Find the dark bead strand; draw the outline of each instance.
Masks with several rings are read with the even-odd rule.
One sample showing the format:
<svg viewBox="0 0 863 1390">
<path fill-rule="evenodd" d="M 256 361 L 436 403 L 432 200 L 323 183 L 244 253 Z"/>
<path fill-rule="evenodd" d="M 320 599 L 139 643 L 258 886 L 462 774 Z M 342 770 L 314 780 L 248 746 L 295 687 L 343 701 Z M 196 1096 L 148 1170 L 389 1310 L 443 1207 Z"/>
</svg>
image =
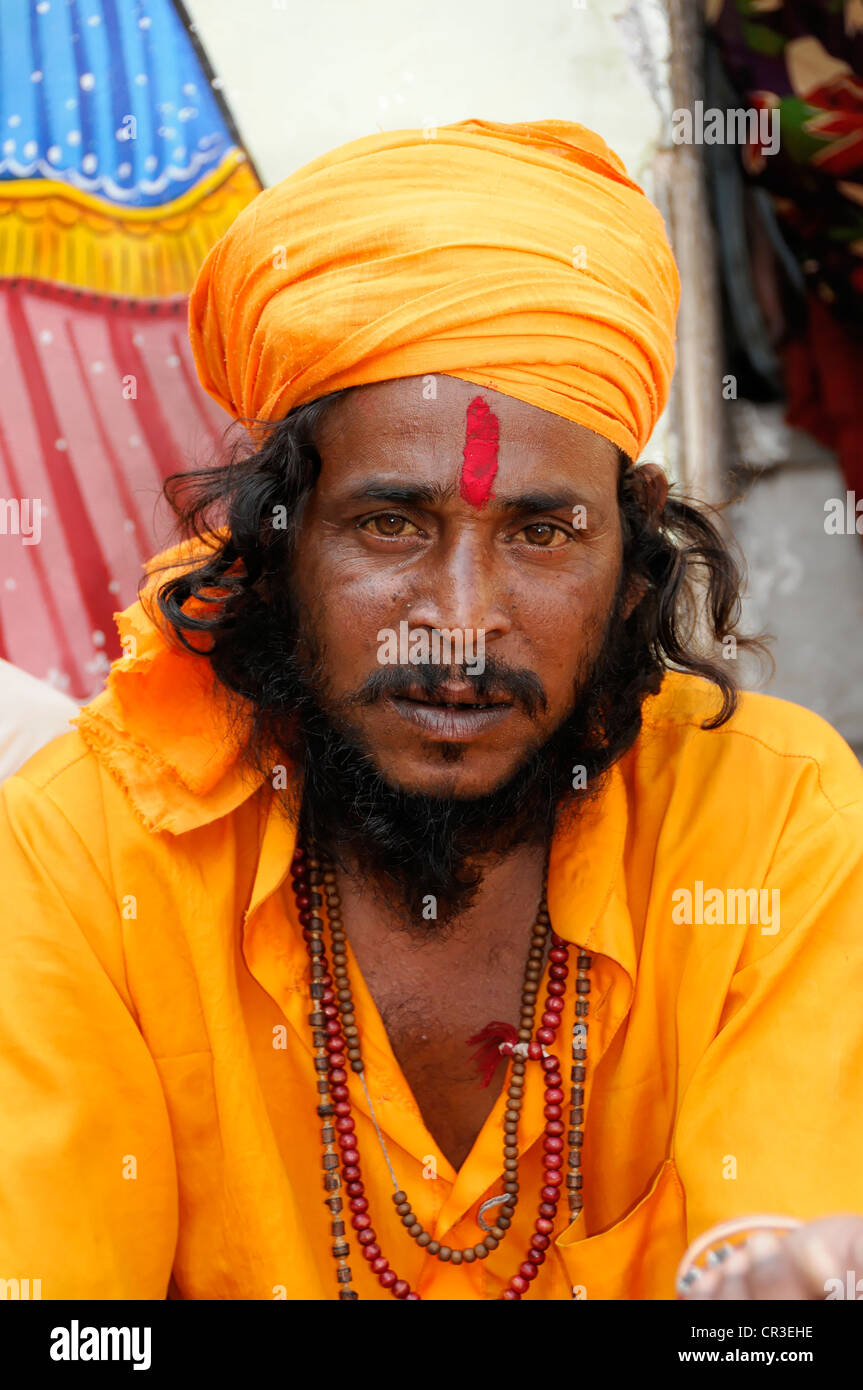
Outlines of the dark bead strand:
<svg viewBox="0 0 863 1390">
<path fill-rule="evenodd" d="M 306 859 L 308 874 L 295 873 L 294 888 L 312 964 L 312 997 L 317 1007 L 310 1017 L 316 1044 L 329 1071 L 329 1081 L 318 1081 L 318 1090 L 331 1092 L 333 1103 L 319 1108 L 325 1120 L 322 1136 L 330 1168 L 334 1167 L 327 1148 L 335 1137 L 342 1149 L 343 1176 L 359 1241 L 382 1285 L 400 1299 L 419 1301 L 421 1296 L 395 1275 L 382 1255 L 367 1211 L 344 1067 L 347 1056 L 353 1070 L 362 1073 L 363 1067 L 347 968 L 346 941 L 335 874 L 325 854 L 307 857 L 298 849 L 294 865 Z M 545 1090 L 544 1184 L 530 1251 L 500 1298 L 519 1301 L 536 1276 L 550 1246 L 562 1181 L 563 1084 L 559 1060 L 545 1051 L 556 1040 L 568 972 L 568 944 L 552 932 L 547 1001 L 536 1038 L 532 1041 L 536 1001 L 550 923 L 545 902 L 546 877 L 543 873 L 543 898 L 529 949 L 518 1040 L 528 1045 L 528 1059 L 542 1061 Z M 508 1091 L 504 1125 L 504 1191 L 510 1198 L 501 1208 L 497 1223 L 481 1244 L 458 1251 L 434 1241 L 417 1220 L 403 1191 L 397 1191 L 392 1199 L 407 1231 L 426 1252 L 455 1265 L 486 1257 L 504 1239 L 519 1197 L 517 1131 L 524 1090 L 525 1058 L 515 1055 Z M 581 1124 L 583 1120 L 584 1025 L 574 1027 L 573 1058 L 567 1186 L 571 1213 L 581 1210 Z M 310 910 L 321 906 L 321 895 L 313 890 L 323 881 L 333 944 L 333 979 L 327 973 L 322 921 Z M 339 1281 L 349 1283 L 351 1276 L 342 1272 L 347 1252 L 343 1222 L 333 1222 L 334 1255 L 340 1262 Z M 590 957 L 579 954 L 577 995 L 588 994 Z M 575 1011 L 580 1020 L 587 1015 L 587 999 L 578 998 Z M 341 1211 L 341 1200 L 330 1201 L 333 1211 Z M 358 1298 L 350 1289 L 339 1296 Z M 325 1186 L 334 1183 L 328 1173 Z"/>
<path fill-rule="evenodd" d="M 393 1196 L 394 1205 L 408 1233 L 428 1254 L 457 1265 L 486 1257 L 504 1238 L 514 1210 L 515 1199 L 502 1208 L 498 1222 L 479 1244 L 462 1249 L 453 1249 L 434 1240 L 417 1219 L 403 1192 L 398 1191 Z M 346 943 L 341 914 L 341 906 L 334 872 L 324 853 L 320 852 L 331 933 L 333 940 L 333 971 L 336 982 L 336 996 L 343 1011 L 342 1020 L 344 1024 L 344 1009 L 353 1017 L 352 998 L 347 970 Z M 351 1059 L 353 1068 L 359 1072 L 363 1067 L 358 1041 Z M 514 1061 L 514 1076 L 521 1076 L 524 1071 L 524 1060 L 517 1057 Z M 518 1087 L 517 1098 L 509 1100 L 518 1115 L 521 1107 L 522 1087 Z M 400 1289 L 404 1286 L 404 1281 L 397 1281 Z M 539 928 L 544 942 L 544 928 Z"/>
<path fill-rule="evenodd" d="M 481 1242 L 469 1247 L 453 1249 L 434 1240 L 417 1219 L 404 1192 L 397 1190 L 392 1199 L 407 1233 L 429 1254 L 443 1262 L 458 1265 L 484 1258 L 505 1239 L 517 1203 L 518 1181 L 518 1156 L 516 1143 L 509 1144 L 507 1130 L 504 1134 L 504 1190 L 511 1198 L 502 1206 L 496 1223 Z M 531 942 L 526 973 L 526 985 L 531 981 L 538 983 L 541 977 L 548 926 L 548 917 L 544 902 L 545 873 L 543 879 L 543 902 Z M 327 887 L 328 910 L 334 943 L 344 943 L 340 903 L 334 872 L 321 851 L 321 860 L 325 867 L 324 882 Z M 526 1065 L 523 1058 L 515 1056 L 508 1092 L 507 1114 L 513 1117 L 516 1131 L 524 1093 L 523 1079 Z M 535 1010 L 535 989 L 532 1004 L 528 1004 L 529 992 L 522 993 L 522 1019 L 529 1023 L 519 1033 L 519 1040 L 528 1043 L 532 1035 Z M 336 976 L 338 1000 L 352 1000 L 344 964 L 334 955 L 334 972 L 344 972 Z M 357 1047 L 358 1066 L 354 1069 L 361 1070 L 362 1064 Z M 541 1048 L 537 1047 L 536 1055 L 541 1057 Z M 506 1151 L 510 1148 L 516 1149 L 514 1155 Z"/>
<path fill-rule="evenodd" d="M 549 1008 L 552 999 L 561 998 L 568 972 L 568 944 L 552 932 L 549 959 L 548 1001 L 536 1039 L 529 1047 L 529 1056 L 541 1058 L 544 1073 L 546 1126 L 544 1140 L 544 1167 L 540 1206 L 528 1255 L 499 1298 L 504 1301 L 520 1301 L 537 1275 L 551 1241 L 562 1182 L 562 1142 L 551 1126 L 557 1126 L 562 1119 L 564 1094 L 559 1060 L 553 1054 L 543 1055 L 543 1048 L 547 1049 L 554 1043 L 560 1020 L 560 1011 Z"/>
<path fill-rule="evenodd" d="M 590 988 L 589 970 L 593 959 L 581 951 L 577 956 L 576 1005 L 576 1020 L 573 1030 L 569 1126 L 568 1137 L 569 1153 L 567 1179 L 568 1204 L 571 1219 L 575 1220 L 583 1206 L 582 1188 L 583 1178 L 581 1166 L 583 1135 L 586 1058 L 588 999 Z"/>
<path fill-rule="evenodd" d="M 546 1075 L 546 1104 L 553 1106 L 546 1124 L 562 1126 L 557 1102 L 562 1101 L 560 1066 L 555 1058 L 543 1055 L 544 1047 L 555 1040 L 561 1010 L 550 1007 L 561 998 L 561 987 L 567 975 L 567 944 L 555 936 L 549 966 L 549 982 L 556 982 L 549 992 L 545 1013 L 535 1041 L 530 1041 L 535 1013 L 536 988 L 540 981 L 549 922 L 545 902 L 545 875 L 542 904 L 529 951 L 525 985 L 534 985 L 523 992 L 521 1041 L 528 1043 L 528 1055 L 531 1060 L 542 1060 Z M 432 1239 L 417 1220 L 405 1193 L 399 1189 L 393 1197 L 396 1210 L 408 1232 L 422 1248 L 442 1261 L 458 1264 L 485 1257 L 500 1244 L 510 1224 L 517 1198 L 517 1145 L 507 1144 L 508 1134 L 505 1128 L 504 1157 L 505 1190 L 511 1193 L 513 1201 L 503 1206 L 496 1224 L 480 1245 L 457 1251 Z M 547 1130 L 544 1199 L 554 1196 L 555 1200 L 542 1202 L 543 1211 L 538 1218 L 528 1255 L 502 1297 L 511 1300 L 520 1299 L 543 1262 L 553 1229 L 559 1193 L 562 1140 Z M 514 1138 L 523 1096 L 524 1058 L 515 1057 L 508 1096 L 508 1109 Z M 340 919 L 337 889 L 333 886 L 327 902 Z M 515 1148 L 515 1154 L 506 1153 L 506 1148 Z"/>
<path fill-rule="evenodd" d="M 332 1253 L 337 1263 L 337 1278 L 340 1301 L 356 1300 L 358 1296 L 351 1286 L 352 1275 L 348 1261 L 350 1248 L 345 1237 L 345 1222 L 340 1219 L 343 1208 L 338 1150 L 335 1145 L 336 1129 L 333 1122 L 336 1112 L 328 1081 L 323 1080 L 329 1069 L 328 1043 L 329 1035 L 321 1028 L 330 1013 L 335 997 L 324 951 L 315 949 L 314 943 L 322 943 L 321 930 L 323 923 L 310 909 L 319 905 L 316 901 L 314 860 L 308 860 L 302 849 L 297 849 L 292 862 L 293 884 L 303 926 L 303 935 L 309 951 L 312 974 L 311 991 L 314 1009 L 308 1018 L 314 1029 L 315 1061 L 320 1099 L 317 1112 L 323 1123 L 321 1134 L 323 1145 L 324 1186 L 328 1194 L 325 1203 L 331 1214 L 330 1230 L 333 1240 Z"/>
<path fill-rule="evenodd" d="M 347 1057 L 352 1070 L 359 1073 L 363 1072 L 363 1067 L 355 1018 L 353 999 L 346 964 L 346 940 L 341 913 L 341 906 L 334 871 L 331 864 L 321 855 L 323 866 L 323 883 L 327 901 L 327 909 L 331 936 L 333 944 L 333 963 L 337 989 L 338 1008 L 345 1037 Z"/>
<path fill-rule="evenodd" d="M 368 1211 L 361 1171 L 359 1153 L 347 1084 L 346 1060 L 350 1061 L 352 1070 L 360 1073 L 363 1069 L 354 1017 L 353 1002 L 347 970 L 346 938 L 343 930 L 338 894 L 331 864 L 321 855 L 315 862 L 320 864 L 333 946 L 334 1008 L 334 1027 L 331 1033 L 334 1051 L 330 1053 L 330 1076 L 339 1132 L 338 1141 L 342 1149 L 343 1174 L 346 1184 L 351 1221 L 363 1254 L 382 1286 L 400 1300 L 420 1302 L 420 1295 L 412 1291 L 408 1282 L 399 1278 L 382 1254 Z"/>
</svg>

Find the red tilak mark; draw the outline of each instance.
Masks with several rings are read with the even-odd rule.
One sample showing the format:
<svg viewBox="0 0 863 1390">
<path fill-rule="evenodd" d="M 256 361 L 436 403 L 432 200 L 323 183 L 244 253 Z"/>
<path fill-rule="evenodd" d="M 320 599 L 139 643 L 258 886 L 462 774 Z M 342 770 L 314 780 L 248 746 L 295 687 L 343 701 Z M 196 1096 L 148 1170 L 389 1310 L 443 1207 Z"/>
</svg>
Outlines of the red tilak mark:
<svg viewBox="0 0 863 1390">
<path fill-rule="evenodd" d="M 478 396 L 468 404 L 466 415 L 466 431 L 463 464 L 460 481 L 460 495 L 471 504 L 478 507 L 484 505 L 492 494 L 491 486 L 498 467 L 497 455 L 498 451 L 499 427 L 497 418 L 482 397 Z"/>
</svg>

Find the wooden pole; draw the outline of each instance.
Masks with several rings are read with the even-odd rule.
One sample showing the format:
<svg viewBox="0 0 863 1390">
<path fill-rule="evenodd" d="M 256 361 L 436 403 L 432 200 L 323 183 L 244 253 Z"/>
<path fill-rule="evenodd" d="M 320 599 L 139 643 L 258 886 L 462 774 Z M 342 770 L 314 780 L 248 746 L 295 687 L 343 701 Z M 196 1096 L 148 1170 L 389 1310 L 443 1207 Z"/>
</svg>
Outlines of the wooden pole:
<svg viewBox="0 0 863 1390">
<path fill-rule="evenodd" d="M 702 145 L 673 145 L 669 128 L 667 147 L 658 152 L 656 166 L 660 197 L 669 212 L 671 238 L 680 272 L 682 288 L 678 325 L 677 368 L 671 404 L 678 440 L 680 478 L 685 490 L 702 501 L 715 505 L 726 497 L 727 451 L 725 414 L 722 408 L 723 347 L 719 291 L 713 229 L 709 214 Z M 672 108 L 693 110 L 694 100 L 703 97 L 702 60 L 703 31 L 701 7 L 692 0 L 668 0 L 671 54 L 670 69 Z"/>
</svg>

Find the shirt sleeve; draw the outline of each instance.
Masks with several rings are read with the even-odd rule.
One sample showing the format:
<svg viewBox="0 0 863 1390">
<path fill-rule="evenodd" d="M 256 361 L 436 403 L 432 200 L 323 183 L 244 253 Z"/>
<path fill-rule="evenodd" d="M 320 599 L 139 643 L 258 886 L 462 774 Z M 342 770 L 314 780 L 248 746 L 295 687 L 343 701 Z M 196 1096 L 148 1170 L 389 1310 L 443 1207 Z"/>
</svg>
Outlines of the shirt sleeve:
<svg viewBox="0 0 863 1390">
<path fill-rule="evenodd" d="M 121 920 L 116 899 L 88 849 L 48 793 L 16 775 L 0 786 L 0 878 L 4 903 L 0 924 L 0 1279 L 11 1280 L 40 1280 L 42 1299 L 165 1299 L 178 1238 L 177 1174 L 169 1119 L 157 1067 L 139 1030 L 125 980 Z"/>
<path fill-rule="evenodd" d="M 863 808 L 858 800 L 839 807 L 829 804 L 816 787 L 791 805 L 763 884 L 776 908 L 770 926 L 751 925 L 732 980 L 716 1034 L 696 1065 L 680 1105 L 674 1140 L 674 1157 L 686 1196 L 687 1235 L 690 1241 L 718 1221 L 755 1214 L 784 1214 L 808 1221 L 827 1214 L 863 1213 Z"/>
</svg>

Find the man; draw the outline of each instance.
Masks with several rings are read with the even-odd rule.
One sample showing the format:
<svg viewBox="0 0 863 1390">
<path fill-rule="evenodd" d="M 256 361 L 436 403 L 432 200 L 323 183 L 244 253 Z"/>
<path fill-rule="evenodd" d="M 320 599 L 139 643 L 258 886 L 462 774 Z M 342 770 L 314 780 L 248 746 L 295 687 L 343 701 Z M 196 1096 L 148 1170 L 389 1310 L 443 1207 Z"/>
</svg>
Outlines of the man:
<svg viewBox="0 0 863 1390">
<path fill-rule="evenodd" d="M 3 787 L 0 853 L 8 905 L 3 929 L 0 1274 L 42 1279 L 43 1297 L 141 1298 L 294 1299 L 671 1298 L 686 1245 L 720 1220 L 745 1217 L 762 1239 L 693 1283 L 691 1296 L 819 1298 L 862 1257 L 860 768 L 824 721 L 796 707 L 733 688 L 737 574 L 712 523 L 669 493 L 660 469 L 634 465 L 668 396 L 678 281 L 660 218 L 598 136 L 563 122 L 508 126 L 470 120 L 439 131 L 374 134 L 323 157 L 257 199 L 207 257 L 191 300 L 191 333 L 203 385 L 250 429 L 253 448 L 216 468 L 172 479 L 168 492 L 190 541 L 152 564 L 142 600 L 117 618 L 126 654 L 71 733 L 41 752 Z M 694 568 L 707 573 L 707 647 L 693 643 Z M 764 1236 L 764 1215 L 798 1220 L 791 1234 Z"/>
</svg>

